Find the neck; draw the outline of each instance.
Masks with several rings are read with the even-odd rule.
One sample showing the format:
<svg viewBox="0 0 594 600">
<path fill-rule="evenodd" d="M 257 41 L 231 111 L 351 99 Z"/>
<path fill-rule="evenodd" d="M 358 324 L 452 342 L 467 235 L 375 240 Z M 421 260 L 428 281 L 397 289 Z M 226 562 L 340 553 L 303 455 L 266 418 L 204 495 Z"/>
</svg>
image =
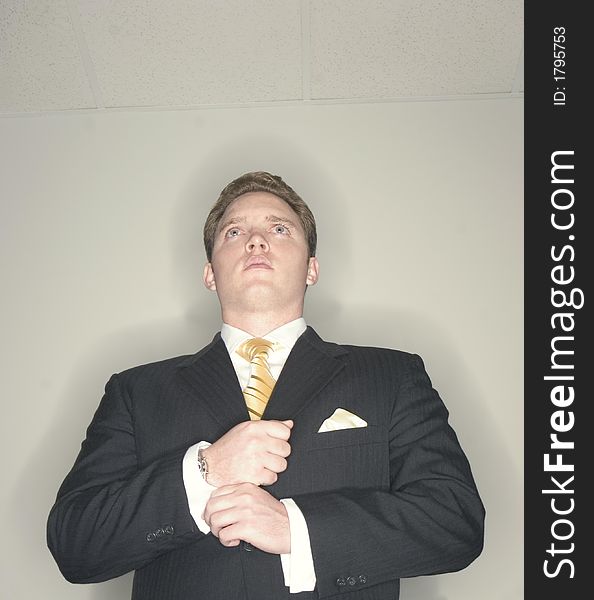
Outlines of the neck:
<svg viewBox="0 0 594 600">
<path fill-rule="evenodd" d="M 240 329 L 255 337 L 261 337 L 277 328 L 302 316 L 302 310 L 284 314 L 272 313 L 251 313 L 238 315 L 231 312 L 222 310 L 222 315 L 223 321 L 229 325 Z"/>
</svg>

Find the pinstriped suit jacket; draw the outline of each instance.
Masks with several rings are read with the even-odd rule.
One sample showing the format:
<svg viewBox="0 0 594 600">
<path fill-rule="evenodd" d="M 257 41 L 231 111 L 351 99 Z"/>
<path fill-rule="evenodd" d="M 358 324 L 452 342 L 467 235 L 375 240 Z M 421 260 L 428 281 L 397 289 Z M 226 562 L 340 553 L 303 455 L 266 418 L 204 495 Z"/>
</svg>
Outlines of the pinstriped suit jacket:
<svg viewBox="0 0 594 600">
<path fill-rule="evenodd" d="M 111 376 L 74 465 L 61 486 L 47 522 L 48 545 L 65 579 L 80 583 L 104 581 L 134 570 L 133 600 L 302 600 L 348 594 L 351 600 L 397 600 L 400 578 L 454 571 L 467 567 L 482 551 L 484 510 L 467 460 L 449 423 L 447 410 L 432 386 L 419 356 L 393 350 L 339 345 L 325 342 L 309 327 L 295 344 L 265 410 L 265 419 L 294 419 L 288 468 L 267 490 L 277 498 L 292 497 L 302 511 L 308 525 L 317 580 L 316 590 L 292 595 L 285 586 L 279 557 L 245 545 L 225 549 L 214 536 L 201 534 L 190 515 L 182 478 L 182 459 L 187 448 L 199 440 L 215 440 L 248 417 L 240 387 L 221 335 L 196 354 L 140 366 Z M 317 433 L 321 424 L 339 406 L 367 420 L 366 428 Z"/>
</svg>

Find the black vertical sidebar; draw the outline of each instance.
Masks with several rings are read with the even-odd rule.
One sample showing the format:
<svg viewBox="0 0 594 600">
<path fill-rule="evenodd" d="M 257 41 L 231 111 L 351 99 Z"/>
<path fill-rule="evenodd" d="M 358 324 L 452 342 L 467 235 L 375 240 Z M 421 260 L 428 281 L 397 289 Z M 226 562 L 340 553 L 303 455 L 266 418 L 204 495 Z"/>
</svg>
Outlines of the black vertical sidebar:
<svg viewBox="0 0 594 600">
<path fill-rule="evenodd" d="M 591 181 L 594 177 L 592 146 L 594 114 L 587 89 L 591 87 L 594 32 L 585 14 L 585 3 L 544 0 L 525 4 L 525 381 L 525 543 L 525 600 L 571 600 L 586 597 L 594 574 L 594 552 L 591 545 L 594 477 L 594 423 L 590 417 L 593 403 L 594 345 L 590 323 L 592 296 L 594 217 L 590 217 L 594 200 Z"/>
</svg>

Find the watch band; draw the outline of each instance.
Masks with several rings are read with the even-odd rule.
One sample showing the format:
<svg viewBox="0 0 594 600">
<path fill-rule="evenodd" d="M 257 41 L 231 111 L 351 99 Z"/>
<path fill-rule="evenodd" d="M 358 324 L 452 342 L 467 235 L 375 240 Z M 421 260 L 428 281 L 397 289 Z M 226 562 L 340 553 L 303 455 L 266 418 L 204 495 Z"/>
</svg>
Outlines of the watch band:
<svg viewBox="0 0 594 600">
<path fill-rule="evenodd" d="M 208 468 L 208 464 L 202 449 L 198 450 L 197 460 L 198 468 L 205 482 L 207 482 Z"/>
</svg>

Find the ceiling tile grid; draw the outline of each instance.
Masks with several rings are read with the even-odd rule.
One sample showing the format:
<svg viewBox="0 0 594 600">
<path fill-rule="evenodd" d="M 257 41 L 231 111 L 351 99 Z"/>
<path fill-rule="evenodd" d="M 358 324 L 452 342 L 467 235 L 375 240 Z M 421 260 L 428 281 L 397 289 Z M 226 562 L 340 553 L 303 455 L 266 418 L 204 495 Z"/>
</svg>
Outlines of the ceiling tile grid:
<svg viewBox="0 0 594 600">
<path fill-rule="evenodd" d="M 66 0 L 54 0 L 50 2 L 38 2 L 23 0 L 1 0 L 0 5 L 0 111 L 7 112 L 58 110 L 77 108 L 94 108 L 95 104 L 81 57 L 75 33 L 72 27 Z"/>
<path fill-rule="evenodd" d="M 523 0 L 296 0 L 167 0 L 0 0 L 0 113 L 5 115 L 50 111 L 123 108 L 177 108 L 286 102 L 317 102 L 467 97 L 492 94 L 511 95 L 523 92 Z"/>
<path fill-rule="evenodd" d="M 514 81 L 523 39 L 523 0 L 427 0 L 420 2 L 413 0 L 363 2 L 359 0 L 326 0 L 310 4 L 311 40 L 311 98 L 396 98 L 410 96 L 444 96 L 511 92 Z"/>
<path fill-rule="evenodd" d="M 223 2 L 210 2 L 206 0 L 179 0 L 172 2 L 138 0 L 112 1 L 81 0 L 79 6 L 81 23 L 106 107 L 220 104 L 297 99 L 301 98 L 301 34 L 299 4 L 297 0 L 278 2 L 267 0 L 227 0 Z"/>
</svg>

